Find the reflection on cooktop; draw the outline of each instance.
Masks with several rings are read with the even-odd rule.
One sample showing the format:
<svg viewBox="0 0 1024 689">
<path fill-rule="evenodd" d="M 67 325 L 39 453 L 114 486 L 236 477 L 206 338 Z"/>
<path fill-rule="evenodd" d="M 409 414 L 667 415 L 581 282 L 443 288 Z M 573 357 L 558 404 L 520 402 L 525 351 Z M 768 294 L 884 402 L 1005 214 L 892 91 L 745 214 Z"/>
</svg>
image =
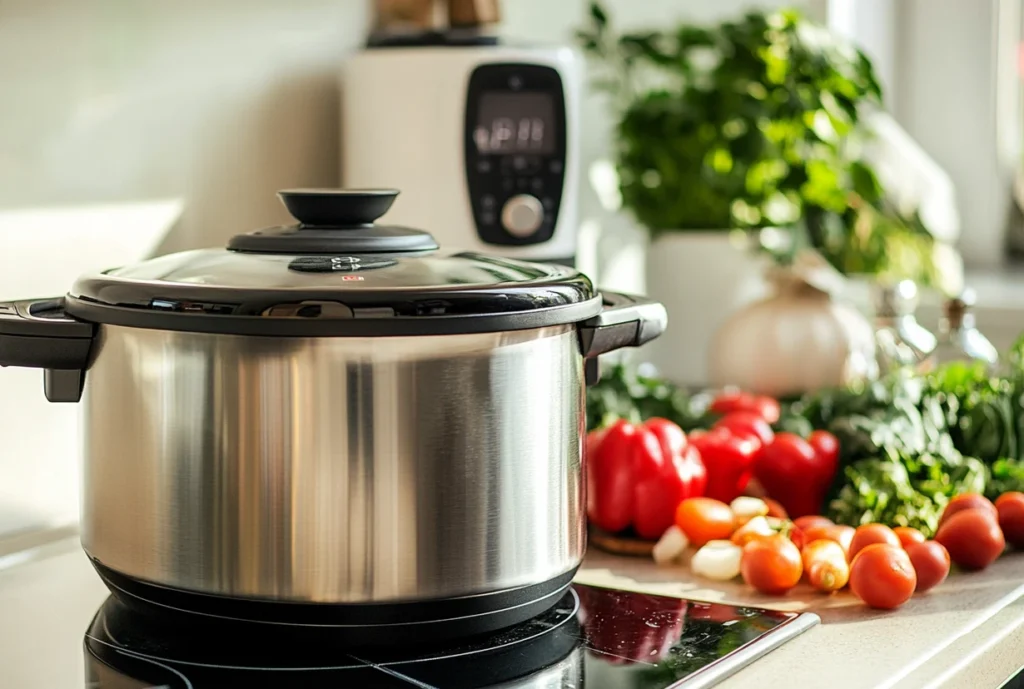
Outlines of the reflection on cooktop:
<svg viewBox="0 0 1024 689">
<path fill-rule="evenodd" d="M 710 685 L 817 621 L 815 617 L 576 585 L 554 608 L 532 620 L 499 633 L 442 648 L 427 647 L 362 650 L 341 647 L 322 632 L 267 632 L 265 627 L 243 623 L 211 623 L 204 620 L 186 626 L 138 613 L 109 598 L 97 613 L 85 637 L 87 686 L 102 689 L 262 687 L 338 687 L 449 689 L 517 688 L 656 689 Z"/>
</svg>

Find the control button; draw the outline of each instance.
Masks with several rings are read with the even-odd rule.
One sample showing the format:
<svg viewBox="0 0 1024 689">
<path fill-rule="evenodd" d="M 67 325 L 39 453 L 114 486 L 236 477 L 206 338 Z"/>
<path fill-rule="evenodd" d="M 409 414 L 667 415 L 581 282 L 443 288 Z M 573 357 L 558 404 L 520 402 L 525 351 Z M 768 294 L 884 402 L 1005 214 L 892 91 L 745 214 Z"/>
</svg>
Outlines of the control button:
<svg viewBox="0 0 1024 689">
<path fill-rule="evenodd" d="M 481 197 L 480 201 L 482 209 L 493 209 L 495 206 L 495 197 L 490 194 L 486 194 Z"/>
<path fill-rule="evenodd" d="M 492 211 L 484 211 L 480 213 L 480 220 L 481 224 L 486 225 L 493 225 L 496 220 L 496 214 Z"/>
<path fill-rule="evenodd" d="M 539 229 L 544 219 L 544 210 L 539 200 L 535 197 L 524 194 L 515 196 L 507 201 L 502 210 L 502 223 L 505 229 L 514 236 L 522 238 L 529 237 Z"/>
<path fill-rule="evenodd" d="M 515 181 L 512 177 L 505 177 L 502 181 L 502 189 L 506 192 L 510 192 L 514 189 Z"/>
<path fill-rule="evenodd" d="M 545 197 L 542 202 L 543 208 L 548 211 L 553 210 L 555 205 L 554 199 L 550 197 Z"/>
<path fill-rule="evenodd" d="M 512 75 L 509 79 L 509 87 L 513 90 L 520 90 L 523 86 L 523 82 L 521 77 L 517 75 Z"/>
<path fill-rule="evenodd" d="M 529 159 L 525 156 L 514 156 L 512 160 L 512 164 L 514 169 L 518 172 L 525 172 L 530 167 L 530 163 Z"/>
<path fill-rule="evenodd" d="M 556 159 L 549 162 L 549 168 L 550 172 L 556 174 L 560 174 L 563 168 L 563 164 L 561 160 Z"/>
<path fill-rule="evenodd" d="M 477 163 L 477 171 L 481 173 L 485 174 L 489 173 L 492 169 L 492 165 L 490 159 L 480 159 Z"/>
<path fill-rule="evenodd" d="M 539 193 L 543 190 L 543 179 L 539 178 L 534 178 L 531 182 L 531 187 L 534 192 Z"/>
</svg>

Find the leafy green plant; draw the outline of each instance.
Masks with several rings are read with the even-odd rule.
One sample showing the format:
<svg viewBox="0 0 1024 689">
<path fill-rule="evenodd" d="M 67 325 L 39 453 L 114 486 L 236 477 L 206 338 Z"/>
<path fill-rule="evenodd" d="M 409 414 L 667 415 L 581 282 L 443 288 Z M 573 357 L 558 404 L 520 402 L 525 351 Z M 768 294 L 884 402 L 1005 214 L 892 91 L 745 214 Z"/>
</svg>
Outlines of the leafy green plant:
<svg viewBox="0 0 1024 689">
<path fill-rule="evenodd" d="M 783 263 L 800 250 L 812 246 L 843 274 L 865 273 L 934 283 L 933 240 L 917 216 L 905 217 L 887 200 L 875 173 L 863 157 L 864 112 L 881 104 L 881 88 L 865 54 L 790 9 L 768 14 L 755 12 L 708 28 L 686 24 L 647 32 L 616 34 L 600 2 L 591 4 L 589 24 L 578 32 L 578 39 L 595 64 L 595 83 L 611 95 L 616 114 L 614 154 L 623 206 L 654 234 L 672 231 L 768 227 L 787 228 L 792 241 L 768 249 Z"/>
</svg>

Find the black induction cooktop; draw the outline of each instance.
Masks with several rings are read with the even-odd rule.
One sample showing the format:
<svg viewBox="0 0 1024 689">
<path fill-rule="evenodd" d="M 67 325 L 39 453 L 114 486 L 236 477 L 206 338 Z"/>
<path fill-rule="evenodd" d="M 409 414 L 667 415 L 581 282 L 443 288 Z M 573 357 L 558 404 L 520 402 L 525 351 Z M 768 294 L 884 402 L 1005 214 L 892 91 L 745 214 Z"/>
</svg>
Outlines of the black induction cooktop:
<svg viewBox="0 0 1024 689">
<path fill-rule="evenodd" d="M 111 597 L 102 605 L 85 636 L 86 686 L 92 689 L 208 689 L 214 687 L 362 688 L 427 689 L 529 688 L 546 689 L 661 689 L 711 686 L 819 621 L 814 615 L 780 612 L 575 585 L 554 608 L 534 619 L 502 632 L 446 647 L 432 647 L 427 639 L 417 646 L 359 651 L 334 645 L 324 633 L 277 632 L 272 636 L 259 626 L 242 623 L 182 624 L 130 610 Z"/>
</svg>

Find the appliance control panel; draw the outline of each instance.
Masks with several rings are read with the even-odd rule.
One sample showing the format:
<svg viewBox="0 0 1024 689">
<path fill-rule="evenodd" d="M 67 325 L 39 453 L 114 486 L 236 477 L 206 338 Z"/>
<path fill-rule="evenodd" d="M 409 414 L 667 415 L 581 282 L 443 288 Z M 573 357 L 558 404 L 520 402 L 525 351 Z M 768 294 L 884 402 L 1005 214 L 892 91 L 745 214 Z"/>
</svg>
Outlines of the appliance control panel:
<svg viewBox="0 0 1024 689">
<path fill-rule="evenodd" d="M 561 77 L 555 69 L 541 64 L 481 64 L 471 74 L 468 87 L 464 139 L 467 182 L 474 220 L 480 239 L 488 244 L 519 246 L 543 243 L 554 236 L 563 190 L 567 152 L 565 96 Z"/>
</svg>

